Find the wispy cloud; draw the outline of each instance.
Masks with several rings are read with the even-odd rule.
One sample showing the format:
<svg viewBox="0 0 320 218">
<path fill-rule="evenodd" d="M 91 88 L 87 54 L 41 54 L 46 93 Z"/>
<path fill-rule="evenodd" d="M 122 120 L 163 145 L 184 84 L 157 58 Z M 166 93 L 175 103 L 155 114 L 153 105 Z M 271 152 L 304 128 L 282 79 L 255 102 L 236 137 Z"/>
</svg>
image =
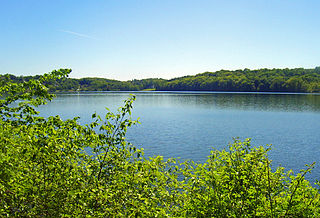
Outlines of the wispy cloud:
<svg viewBox="0 0 320 218">
<path fill-rule="evenodd" d="M 84 34 L 71 31 L 67 30 L 58 30 L 58 31 L 74 35 L 80 37 L 92 39 L 97 40 L 97 39 L 88 35 Z"/>
</svg>

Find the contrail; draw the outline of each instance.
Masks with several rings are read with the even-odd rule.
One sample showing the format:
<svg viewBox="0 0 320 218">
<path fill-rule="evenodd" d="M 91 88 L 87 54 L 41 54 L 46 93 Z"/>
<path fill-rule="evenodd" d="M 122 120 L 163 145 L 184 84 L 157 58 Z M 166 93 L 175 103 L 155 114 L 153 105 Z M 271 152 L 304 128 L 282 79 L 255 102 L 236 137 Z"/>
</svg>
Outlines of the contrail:
<svg viewBox="0 0 320 218">
<path fill-rule="evenodd" d="M 81 37 L 86 38 L 97 40 L 96 38 L 83 34 L 71 31 L 65 30 L 60 30 L 58 31 L 67 33 Z"/>
</svg>

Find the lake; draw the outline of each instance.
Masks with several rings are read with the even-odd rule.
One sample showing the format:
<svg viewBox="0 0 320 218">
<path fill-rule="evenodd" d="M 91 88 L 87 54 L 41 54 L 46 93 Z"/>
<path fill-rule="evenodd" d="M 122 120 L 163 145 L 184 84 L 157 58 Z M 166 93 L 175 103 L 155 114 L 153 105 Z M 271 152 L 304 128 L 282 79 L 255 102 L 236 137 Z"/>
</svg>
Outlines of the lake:
<svg viewBox="0 0 320 218">
<path fill-rule="evenodd" d="M 295 173 L 316 160 L 316 166 L 311 175 L 306 176 L 312 182 L 320 178 L 320 94 L 252 93 L 192 92 L 79 92 L 80 93 L 58 94 L 56 99 L 44 106 L 40 106 L 40 111 L 43 116 L 59 114 L 63 119 L 80 116 L 82 124 L 89 123 L 92 113 L 96 112 L 101 115 L 105 114 L 105 106 L 113 111 L 123 105 L 123 101 L 128 98 L 131 94 L 135 94 L 137 99 L 134 103 L 133 118 L 140 118 L 141 124 L 128 130 L 127 140 L 138 147 L 143 147 L 147 156 L 160 155 L 166 158 L 179 156 L 182 160 L 191 159 L 197 162 L 204 162 L 212 149 L 222 149 L 232 142 L 234 137 L 238 137 L 242 140 L 246 138 L 252 138 L 252 144 L 256 146 L 261 145 L 272 144 L 272 150 L 268 153 L 274 167 L 281 165 L 287 169 L 293 169 Z"/>
</svg>

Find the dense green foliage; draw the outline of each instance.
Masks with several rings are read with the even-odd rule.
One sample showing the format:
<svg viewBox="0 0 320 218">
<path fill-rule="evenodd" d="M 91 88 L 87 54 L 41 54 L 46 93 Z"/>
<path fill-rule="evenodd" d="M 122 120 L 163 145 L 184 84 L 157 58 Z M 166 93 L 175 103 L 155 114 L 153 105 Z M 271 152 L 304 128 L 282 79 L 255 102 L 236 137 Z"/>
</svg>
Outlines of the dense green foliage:
<svg viewBox="0 0 320 218">
<path fill-rule="evenodd" d="M 107 111 L 105 118 L 93 113 L 91 124 L 84 126 L 78 124 L 77 119 L 62 120 L 59 116 L 44 118 L 40 117 L 35 107 L 53 98 L 44 85 L 66 76 L 71 70 L 59 70 L 32 80 L 16 83 L 6 82 L 0 89 L 1 96 L 0 109 L 0 216 L 21 216 L 25 217 L 42 216 L 48 217 L 75 216 L 111 217 L 118 216 L 136 216 L 153 217 L 157 216 L 192 217 L 320 217 L 319 190 L 311 186 L 304 176 L 314 168 L 312 164 L 295 176 L 291 171 L 285 173 L 283 168 L 271 169 L 271 162 L 266 155 L 270 147 L 252 147 L 249 139 L 243 142 L 236 140 L 225 150 L 212 152 L 206 163 L 198 164 L 191 162 L 180 163 L 173 159 L 165 160 L 160 156 L 149 158 L 144 157 L 143 150 L 137 149 L 126 142 L 125 135 L 128 127 L 137 123 L 130 118 L 134 96 L 126 101 L 116 114 Z"/>
<path fill-rule="evenodd" d="M 223 70 L 215 72 L 207 72 L 193 76 L 187 76 L 169 80 L 159 79 L 151 79 L 133 80 L 124 82 L 113 80 L 98 78 L 90 78 L 74 79 L 70 78 L 63 80 L 51 81 L 46 84 L 51 92 L 60 91 L 132 91 L 147 90 L 170 91 L 233 91 L 256 92 L 320 92 L 320 66 L 313 69 L 298 68 L 294 69 L 268 69 L 250 70 L 248 69 L 232 71 Z M 7 77 L 16 82 L 28 81 L 30 79 L 36 79 L 40 76 L 32 77 L 18 77 L 11 75 L 5 75 L 1 78 Z"/>
<path fill-rule="evenodd" d="M 202 73 L 195 76 L 188 76 L 171 80 L 166 84 L 157 88 L 157 90 L 192 90 L 196 91 L 200 90 L 211 91 L 234 91 L 257 92 L 320 92 L 320 67 L 313 69 L 305 69 L 301 68 L 293 69 L 270 69 L 250 70 L 248 69 L 232 71 L 221 70 L 213 73 L 211 72 Z"/>
</svg>

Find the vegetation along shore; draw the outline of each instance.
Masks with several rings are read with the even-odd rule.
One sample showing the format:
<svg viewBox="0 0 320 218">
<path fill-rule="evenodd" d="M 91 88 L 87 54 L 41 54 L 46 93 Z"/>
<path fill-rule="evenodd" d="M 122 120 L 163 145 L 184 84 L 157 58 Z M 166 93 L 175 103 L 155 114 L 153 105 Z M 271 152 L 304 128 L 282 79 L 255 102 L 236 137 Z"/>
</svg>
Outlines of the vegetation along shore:
<svg viewBox="0 0 320 218">
<path fill-rule="evenodd" d="M 313 69 L 296 68 L 294 69 L 265 69 L 251 70 L 247 69 L 231 71 L 227 70 L 222 70 L 214 72 L 207 72 L 191 76 L 187 76 L 166 80 L 167 79 L 154 78 L 137 80 L 123 81 L 101 78 L 82 78 L 80 79 L 68 78 L 64 80 L 58 80 L 46 82 L 46 85 L 51 92 L 72 91 L 139 91 L 143 90 L 166 91 L 229 91 L 252 92 L 284 92 L 307 93 L 320 93 L 320 66 Z M 0 75 L 2 80 L 9 80 L 16 82 L 27 81 L 31 79 L 38 79 L 40 76 L 15 76 L 10 74 Z"/>
</svg>

